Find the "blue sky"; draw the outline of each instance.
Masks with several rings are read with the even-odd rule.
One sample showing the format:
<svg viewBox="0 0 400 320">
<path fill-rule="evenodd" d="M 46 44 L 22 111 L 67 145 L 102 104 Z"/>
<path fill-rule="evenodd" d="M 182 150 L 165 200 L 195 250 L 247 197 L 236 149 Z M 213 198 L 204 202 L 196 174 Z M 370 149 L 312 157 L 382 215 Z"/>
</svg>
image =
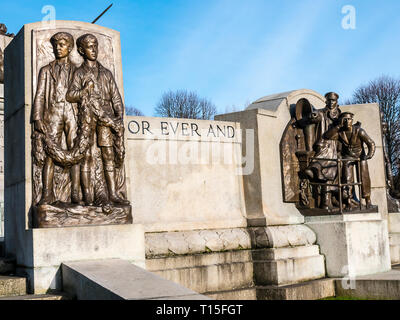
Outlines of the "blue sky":
<svg viewBox="0 0 400 320">
<path fill-rule="evenodd" d="M 108 13 L 99 20 L 98 24 L 121 31 L 125 100 L 126 105 L 137 107 L 148 116 L 154 116 L 154 108 L 163 93 L 168 90 L 187 89 L 211 100 L 216 104 L 219 114 L 240 107 L 265 95 L 303 88 L 313 89 L 323 94 L 329 91 L 337 91 L 343 100 L 350 97 L 356 87 L 384 74 L 400 78 L 400 1 L 396 0 L 213 0 L 147 0 L 25 1 L 13 0 L 2 6 L 0 21 L 6 24 L 10 32 L 17 33 L 23 24 L 43 20 L 42 7 L 50 4 L 56 8 L 56 20 L 77 20 L 90 22 L 113 1 L 113 6 Z M 356 29 L 342 29 L 342 8 L 346 5 L 352 5 L 356 10 Z"/>
</svg>

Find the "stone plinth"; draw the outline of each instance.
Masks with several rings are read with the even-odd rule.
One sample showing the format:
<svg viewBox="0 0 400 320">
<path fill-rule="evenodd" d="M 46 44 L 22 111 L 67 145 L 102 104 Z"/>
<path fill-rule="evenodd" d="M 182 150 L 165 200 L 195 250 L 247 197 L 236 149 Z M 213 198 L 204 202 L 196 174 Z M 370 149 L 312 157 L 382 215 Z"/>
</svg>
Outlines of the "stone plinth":
<svg viewBox="0 0 400 320">
<path fill-rule="evenodd" d="M 380 214 L 376 213 L 370 213 L 368 214 L 350 214 L 313 217 L 306 217 L 306 224 L 317 234 L 317 243 L 319 244 L 322 254 L 325 255 L 327 275 L 330 277 L 338 277 L 367 275 L 391 270 L 387 221 L 381 219 Z"/>
<path fill-rule="evenodd" d="M 144 268 L 145 264 L 144 237 L 144 231 L 142 225 L 114 225 L 112 226 L 78 227 L 39 229 L 34 229 L 26 230 L 24 236 L 24 245 L 20 246 L 16 256 L 18 262 L 17 273 L 28 277 L 28 287 L 30 292 L 37 294 L 46 293 L 49 289 L 61 290 L 62 286 L 60 268 L 61 263 L 76 261 L 80 261 L 110 259 L 122 259 Z"/>
</svg>

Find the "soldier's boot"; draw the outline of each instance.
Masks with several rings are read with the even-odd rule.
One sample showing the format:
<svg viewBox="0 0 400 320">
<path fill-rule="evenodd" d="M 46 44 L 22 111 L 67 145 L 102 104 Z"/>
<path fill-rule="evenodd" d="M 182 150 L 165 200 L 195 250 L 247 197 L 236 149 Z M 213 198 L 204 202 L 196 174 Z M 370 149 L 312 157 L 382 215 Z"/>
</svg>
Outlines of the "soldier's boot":
<svg viewBox="0 0 400 320">
<path fill-rule="evenodd" d="M 115 174 L 114 170 L 112 171 L 105 171 L 105 176 L 108 188 L 109 194 L 109 200 L 113 203 L 115 204 L 128 205 L 130 204 L 130 202 L 119 197 L 116 192 Z"/>
<path fill-rule="evenodd" d="M 371 201 L 370 196 L 366 196 L 365 198 L 366 206 L 367 209 L 371 208 L 372 204 Z"/>
<path fill-rule="evenodd" d="M 322 200 L 321 207 L 319 208 L 330 211 L 333 209 L 332 200 L 332 194 L 329 192 L 325 192 L 322 197 Z"/>
<path fill-rule="evenodd" d="M 54 199 L 52 190 L 53 185 L 54 169 L 54 165 L 52 160 L 50 157 L 46 157 L 44 165 L 42 175 L 42 183 L 43 187 L 42 192 L 42 196 L 40 201 L 37 205 L 46 205 L 51 204 Z"/>
</svg>

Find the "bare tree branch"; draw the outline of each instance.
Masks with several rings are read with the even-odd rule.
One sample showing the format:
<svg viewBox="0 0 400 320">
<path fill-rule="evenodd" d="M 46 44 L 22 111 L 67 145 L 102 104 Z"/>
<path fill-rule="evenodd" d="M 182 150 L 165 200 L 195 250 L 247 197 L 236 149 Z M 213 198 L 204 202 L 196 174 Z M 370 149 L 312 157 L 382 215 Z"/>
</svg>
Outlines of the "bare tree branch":
<svg viewBox="0 0 400 320">
<path fill-rule="evenodd" d="M 133 116 L 144 116 L 143 112 L 137 108 L 133 106 L 126 106 L 126 115 Z"/>
<path fill-rule="evenodd" d="M 209 100 L 204 98 L 200 98 L 195 92 L 189 92 L 186 90 L 178 90 L 174 92 L 170 91 L 163 94 L 160 100 L 155 109 L 156 116 L 166 117 L 210 120 L 216 113 L 216 108 L 214 104 Z"/>
<path fill-rule="evenodd" d="M 398 177 L 399 173 L 399 168 L 400 162 L 399 160 L 400 152 L 400 80 L 387 76 L 382 76 L 364 85 L 361 86 L 354 91 L 352 99 L 346 102 L 346 104 L 378 103 L 383 116 L 382 120 L 386 122 L 388 127 L 386 137 L 388 152 L 392 165 L 393 174 Z"/>
</svg>

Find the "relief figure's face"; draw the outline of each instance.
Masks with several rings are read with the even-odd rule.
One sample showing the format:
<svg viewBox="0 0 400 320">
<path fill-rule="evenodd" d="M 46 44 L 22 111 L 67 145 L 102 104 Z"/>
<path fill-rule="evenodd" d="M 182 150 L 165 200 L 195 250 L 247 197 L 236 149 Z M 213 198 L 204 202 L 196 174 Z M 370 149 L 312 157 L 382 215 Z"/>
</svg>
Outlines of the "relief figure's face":
<svg viewBox="0 0 400 320">
<path fill-rule="evenodd" d="M 70 53 L 72 49 L 70 45 L 67 40 L 63 39 L 62 39 L 55 41 L 55 43 L 53 44 L 53 48 L 56 59 L 61 59 L 67 57 Z"/>
<path fill-rule="evenodd" d="M 98 52 L 98 45 L 97 41 L 93 40 L 89 40 L 83 44 L 81 48 L 79 48 L 80 51 L 83 56 L 87 59 L 91 61 L 95 61 L 97 60 Z"/>
<path fill-rule="evenodd" d="M 337 99 L 327 99 L 327 100 L 326 104 L 330 111 L 331 110 L 336 109 L 338 107 L 338 103 Z"/>
<path fill-rule="evenodd" d="M 352 128 L 353 122 L 353 118 L 350 116 L 346 116 L 343 118 L 343 122 L 344 128 L 348 130 Z"/>
</svg>

